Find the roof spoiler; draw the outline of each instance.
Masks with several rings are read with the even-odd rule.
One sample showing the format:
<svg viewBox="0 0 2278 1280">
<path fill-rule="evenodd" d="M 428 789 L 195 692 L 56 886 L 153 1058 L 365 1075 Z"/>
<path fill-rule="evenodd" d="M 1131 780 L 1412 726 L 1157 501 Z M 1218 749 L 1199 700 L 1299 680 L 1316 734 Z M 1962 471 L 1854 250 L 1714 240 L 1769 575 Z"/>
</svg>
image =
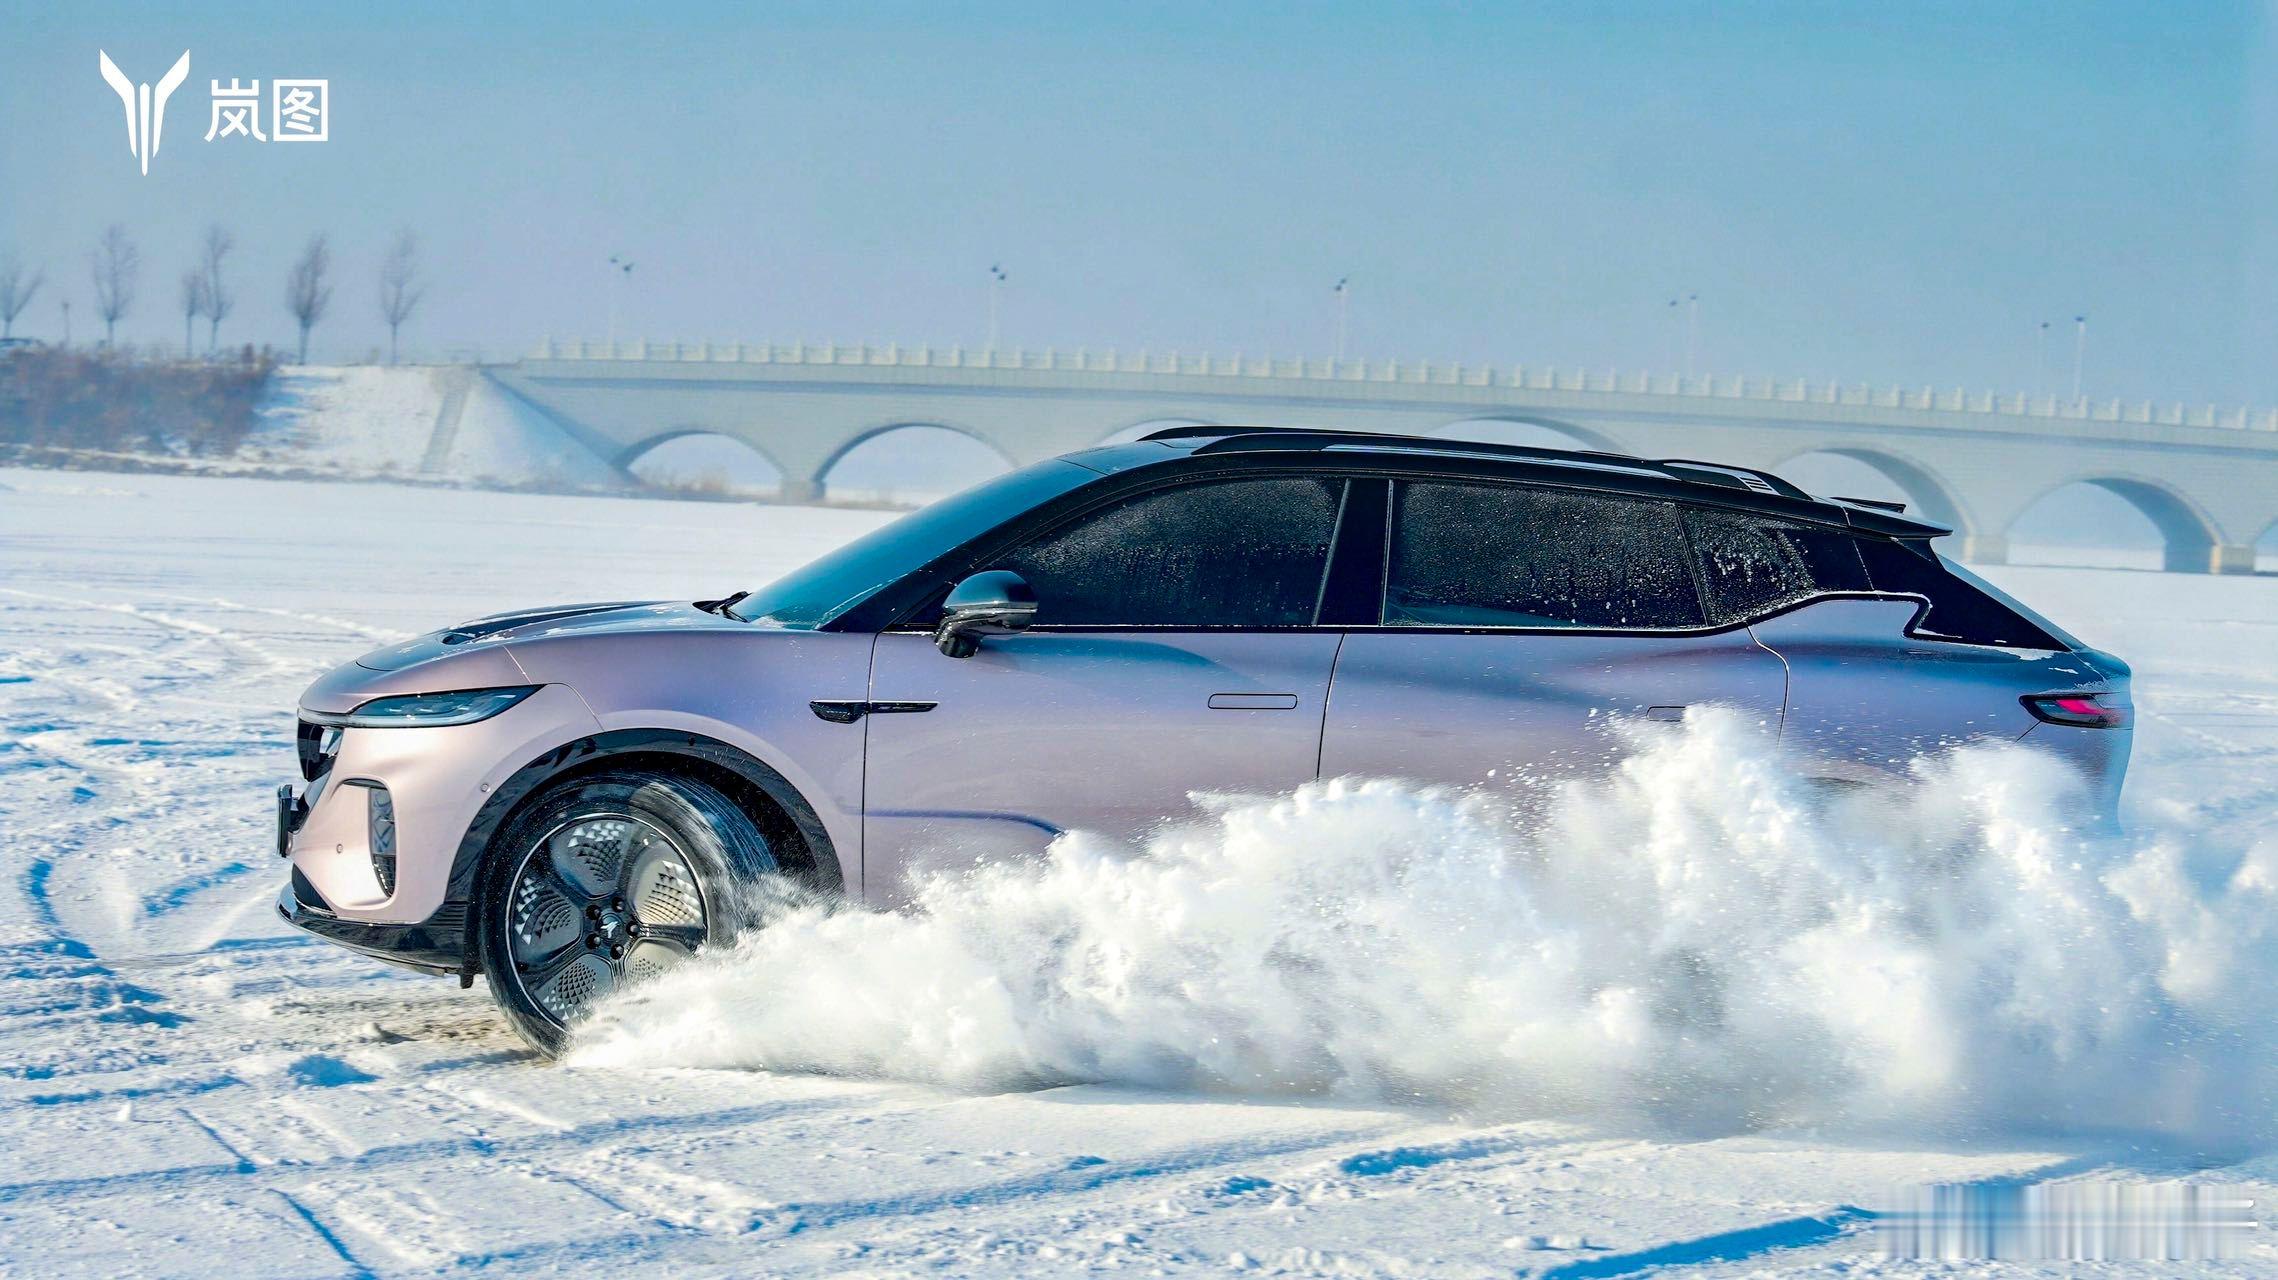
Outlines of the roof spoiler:
<svg viewBox="0 0 2278 1280">
<path fill-rule="evenodd" d="M 1907 503 L 1900 501 L 1883 500 L 1834 495 L 1831 500 L 1858 506 L 1872 508 L 1898 514 L 1904 514 L 1907 510 Z"/>
</svg>

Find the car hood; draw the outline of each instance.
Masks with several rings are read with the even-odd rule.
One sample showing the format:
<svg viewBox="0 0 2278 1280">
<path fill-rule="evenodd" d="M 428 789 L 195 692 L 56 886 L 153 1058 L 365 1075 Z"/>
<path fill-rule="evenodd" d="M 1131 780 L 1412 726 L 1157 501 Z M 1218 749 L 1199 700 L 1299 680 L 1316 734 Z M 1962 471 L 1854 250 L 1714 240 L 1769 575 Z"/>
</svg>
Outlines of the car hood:
<svg viewBox="0 0 2278 1280">
<path fill-rule="evenodd" d="M 308 687 L 300 701 L 304 709 L 342 713 L 370 699 L 401 694 L 534 683 L 511 654 L 514 642 L 586 635 L 749 628 L 747 624 L 706 612 L 683 600 L 575 604 L 495 614 L 378 648 L 332 670 Z"/>
<path fill-rule="evenodd" d="M 523 610 L 491 615 L 376 649 L 355 659 L 356 665 L 376 672 L 393 672 L 458 654 L 519 641 L 581 634 L 741 627 L 740 623 L 700 609 L 686 601 L 645 601 L 584 603 Z"/>
</svg>

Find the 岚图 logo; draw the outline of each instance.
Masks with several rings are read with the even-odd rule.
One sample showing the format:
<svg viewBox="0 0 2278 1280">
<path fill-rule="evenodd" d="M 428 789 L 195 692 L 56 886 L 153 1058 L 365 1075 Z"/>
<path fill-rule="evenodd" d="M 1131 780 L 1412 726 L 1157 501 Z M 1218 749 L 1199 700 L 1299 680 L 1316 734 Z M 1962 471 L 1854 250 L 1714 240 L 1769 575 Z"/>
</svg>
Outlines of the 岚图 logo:
<svg viewBox="0 0 2278 1280">
<path fill-rule="evenodd" d="M 266 133 L 264 129 L 262 80 L 212 79 L 211 121 L 203 139 L 209 142 L 237 137 L 256 142 L 328 142 L 331 99 L 327 79 L 271 78 Z M 105 51 L 99 50 L 99 69 L 125 106 L 130 149 L 145 176 L 160 146 L 167 101 L 189 76 L 190 56 L 188 50 L 155 85 L 130 81 Z"/>
<path fill-rule="evenodd" d="M 99 50 L 99 66 L 102 77 L 119 96 L 124 104 L 130 150 L 139 160 L 142 173 L 147 176 L 151 159 L 159 149 L 167 100 L 188 77 L 191 56 L 186 50 L 169 71 L 154 86 L 146 82 L 138 86 L 129 79 L 103 51 Z"/>
</svg>

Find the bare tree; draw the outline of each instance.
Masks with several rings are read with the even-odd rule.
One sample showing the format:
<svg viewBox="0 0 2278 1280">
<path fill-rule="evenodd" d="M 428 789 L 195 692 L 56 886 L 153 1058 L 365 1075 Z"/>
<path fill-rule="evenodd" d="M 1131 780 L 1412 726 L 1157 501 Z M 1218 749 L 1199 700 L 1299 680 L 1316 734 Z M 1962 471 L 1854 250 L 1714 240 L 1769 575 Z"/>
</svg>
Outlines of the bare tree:
<svg viewBox="0 0 2278 1280">
<path fill-rule="evenodd" d="M 424 287 L 418 284 L 417 243 L 414 235 L 407 227 L 397 233 L 382 264 L 380 274 L 380 306 L 382 315 L 390 330 L 390 364 L 396 364 L 398 356 L 397 331 L 413 312 L 424 295 Z"/>
<path fill-rule="evenodd" d="M 205 276 L 201 270 L 194 268 L 183 273 L 180 280 L 180 301 L 183 311 L 185 330 L 184 352 L 186 360 L 194 358 L 194 321 L 206 313 L 207 299 Z"/>
<path fill-rule="evenodd" d="M 288 274 L 286 302 L 299 327 L 299 363 L 307 363 L 308 337 L 313 326 L 322 318 L 332 295 L 332 287 L 327 283 L 330 261 L 326 237 L 320 233 L 312 238 Z"/>
<path fill-rule="evenodd" d="M 27 275 L 23 266 L 17 259 L 10 255 L 0 258 L 0 338 L 11 336 L 13 322 L 28 306 L 44 282 L 44 270 L 34 269 Z"/>
<path fill-rule="evenodd" d="M 99 313 L 106 325 L 105 346 L 114 344 L 116 323 L 127 314 L 133 304 L 139 267 L 139 252 L 120 224 L 113 224 L 105 230 L 92 257 L 92 271 Z"/>
<path fill-rule="evenodd" d="M 234 239 L 227 230 L 217 223 L 209 226 L 203 246 L 200 270 L 203 278 L 204 298 L 204 314 L 209 322 L 209 355 L 215 350 L 218 342 L 218 327 L 234 308 L 235 296 L 227 289 L 222 266 L 234 245 Z"/>
</svg>

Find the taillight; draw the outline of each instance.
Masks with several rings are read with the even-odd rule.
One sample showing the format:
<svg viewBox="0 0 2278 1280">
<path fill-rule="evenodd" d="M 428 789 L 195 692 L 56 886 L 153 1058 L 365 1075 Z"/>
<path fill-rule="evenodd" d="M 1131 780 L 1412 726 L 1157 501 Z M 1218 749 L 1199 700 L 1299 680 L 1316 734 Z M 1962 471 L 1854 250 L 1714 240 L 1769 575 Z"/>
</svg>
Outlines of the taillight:
<svg viewBox="0 0 2278 1280">
<path fill-rule="evenodd" d="M 2111 693 L 2074 692 L 2026 696 L 2020 701 L 2036 718 L 2046 723 L 2068 726 L 2104 729 L 2126 727 L 2130 718 L 2130 708 Z"/>
</svg>

